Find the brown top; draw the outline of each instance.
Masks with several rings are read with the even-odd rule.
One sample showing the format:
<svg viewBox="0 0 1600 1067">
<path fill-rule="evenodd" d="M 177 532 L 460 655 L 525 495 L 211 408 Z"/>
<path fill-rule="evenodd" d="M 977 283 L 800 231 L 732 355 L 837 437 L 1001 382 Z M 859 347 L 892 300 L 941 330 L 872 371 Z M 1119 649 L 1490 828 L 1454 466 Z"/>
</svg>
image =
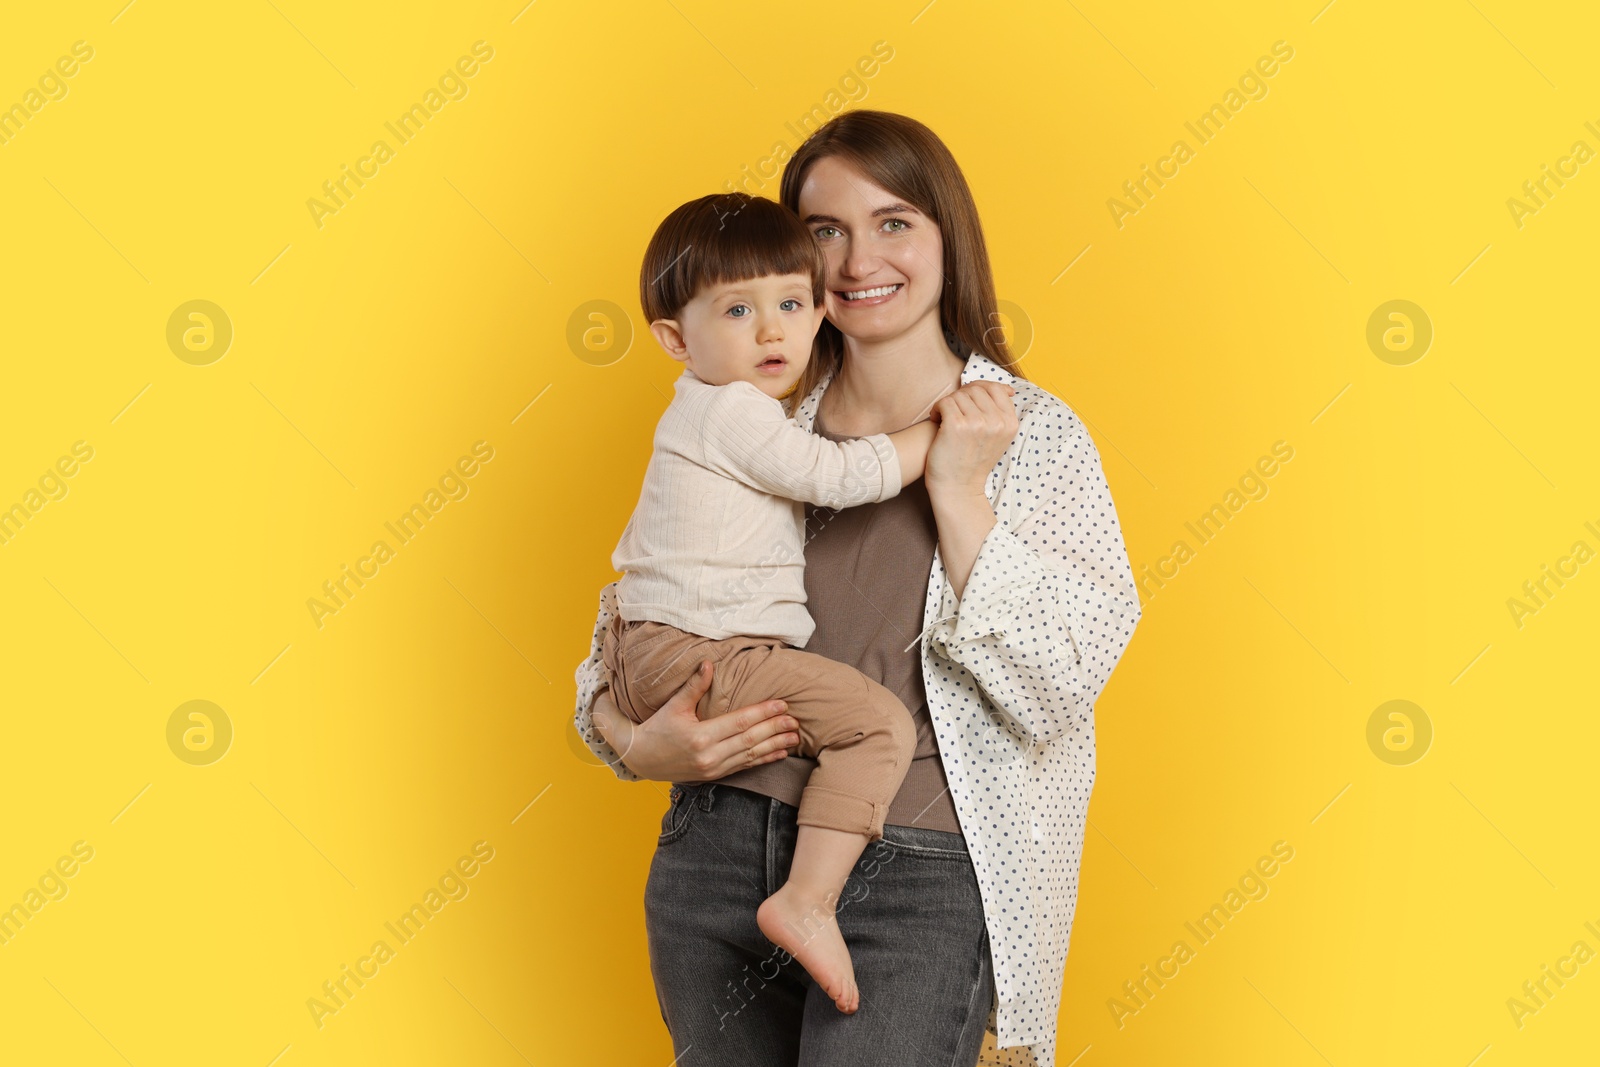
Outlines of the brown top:
<svg viewBox="0 0 1600 1067">
<path fill-rule="evenodd" d="M 922 630 L 929 575 L 937 542 L 937 529 L 924 482 L 920 478 L 889 500 L 840 510 L 805 505 L 805 590 L 815 629 L 804 650 L 853 666 L 897 695 L 911 712 L 918 740 L 908 772 L 886 815 L 885 823 L 961 833 L 929 716 L 922 674 L 920 645 L 903 651 Z M 798 806 L 803 787 L 817 761 L 792 754 L 785 759 L 725 775 L 720 781 Z M 836 441 L 852 439 L 824 431 L 819 417 L 813 427 L 820 436 Z"/>
</svg>

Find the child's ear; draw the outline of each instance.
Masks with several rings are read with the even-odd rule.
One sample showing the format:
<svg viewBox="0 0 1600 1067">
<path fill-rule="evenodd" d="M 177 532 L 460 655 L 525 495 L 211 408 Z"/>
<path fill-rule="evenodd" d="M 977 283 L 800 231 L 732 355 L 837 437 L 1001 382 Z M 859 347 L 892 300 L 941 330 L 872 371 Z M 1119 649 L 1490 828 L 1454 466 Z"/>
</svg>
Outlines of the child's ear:
<svg viewBox="0 0 1600 1067">
<path fill-rule="evenodd" d="M 687 359 L 687 347 L 682 335 L 678 321 L 670 319 L 658 319 L 649 324 L 650 330 L 662 348 L 673 358 L 681 362 Z"/>
</svg>

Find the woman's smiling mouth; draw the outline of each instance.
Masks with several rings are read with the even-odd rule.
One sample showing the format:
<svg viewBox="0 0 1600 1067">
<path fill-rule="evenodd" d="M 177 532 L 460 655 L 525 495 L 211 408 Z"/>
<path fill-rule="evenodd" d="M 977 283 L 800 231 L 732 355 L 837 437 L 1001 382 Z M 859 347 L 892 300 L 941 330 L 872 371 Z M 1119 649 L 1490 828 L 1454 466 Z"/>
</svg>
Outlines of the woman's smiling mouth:
<svg viewBox="0 0 1600 1067">
<path fill-rule="evenodd" d="M 894 284 L 864 289 L 835 292 L 843 303 L 850 306 L 872 306 L 883 302 L 890 298 L 903 288 L 904 283 L 894 283 Z"/>
</svg>

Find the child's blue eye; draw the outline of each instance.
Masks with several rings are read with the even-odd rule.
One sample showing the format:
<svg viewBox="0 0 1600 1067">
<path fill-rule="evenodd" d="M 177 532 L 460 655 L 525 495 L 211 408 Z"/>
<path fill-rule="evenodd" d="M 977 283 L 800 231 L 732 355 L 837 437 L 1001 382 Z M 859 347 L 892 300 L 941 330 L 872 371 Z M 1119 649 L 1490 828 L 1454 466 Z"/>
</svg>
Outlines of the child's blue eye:
<svg viewBox="0 0 1600 1067">
<path fill-rule="evenodd" d="M 743 315 L 734 315 L 735 312 L 741 309 L 748 311 L 749 309 L 746 305 L 740 304 L 741 305 L 736 305 L 729 309 L 728 314 L 732 315 L 735 317 L 747 317 Z"/>
<path fill-rule="evenodd" d="M 784 300 L 782 305 L 794 305 L 792 308 L 788 307 L 782 307 L 782 310 L 800 310 L 804 305 L 798 300 L 792 298 Z"/>
</svg>

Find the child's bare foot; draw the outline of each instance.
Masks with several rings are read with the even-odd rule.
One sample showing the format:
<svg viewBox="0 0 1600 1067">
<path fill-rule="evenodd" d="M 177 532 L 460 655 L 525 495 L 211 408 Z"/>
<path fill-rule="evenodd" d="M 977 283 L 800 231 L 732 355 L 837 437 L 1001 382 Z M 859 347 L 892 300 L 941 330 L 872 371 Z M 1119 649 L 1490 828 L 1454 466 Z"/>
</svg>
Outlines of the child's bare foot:
<svg viewBox="0 0 1600 1067">
<path fill-rule="evenodd" d="M 837 1009 L 846 1014 L 854 1014 L 859 1006 L 859 994 L 848 949 L 837 927 L 834 894 L 807 900 L 792 880 L 763 902 L 758 908 L 757 921 L 762 933 L 796 959 L 835 1003 Z"/>
</svg>

